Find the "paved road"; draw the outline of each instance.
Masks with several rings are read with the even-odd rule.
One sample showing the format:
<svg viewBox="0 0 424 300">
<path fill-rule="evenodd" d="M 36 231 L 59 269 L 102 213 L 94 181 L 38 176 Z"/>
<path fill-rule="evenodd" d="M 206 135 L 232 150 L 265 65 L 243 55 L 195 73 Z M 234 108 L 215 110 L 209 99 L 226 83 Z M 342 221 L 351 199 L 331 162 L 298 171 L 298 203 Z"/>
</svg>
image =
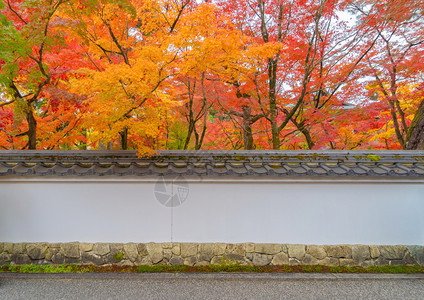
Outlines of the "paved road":
<svg viewBox="0 0 424 300">
<path fill-rule="evenodd" d="M 402 274 L 396 275 L 384 274 L 380 275 L 370 274 L 223 274 L 94 274 L 10 274 L 0 273 L 0 299 L 108 299 L 253 299 L 403 299 L 424 299 L 424 274 Z"/>
</svg>

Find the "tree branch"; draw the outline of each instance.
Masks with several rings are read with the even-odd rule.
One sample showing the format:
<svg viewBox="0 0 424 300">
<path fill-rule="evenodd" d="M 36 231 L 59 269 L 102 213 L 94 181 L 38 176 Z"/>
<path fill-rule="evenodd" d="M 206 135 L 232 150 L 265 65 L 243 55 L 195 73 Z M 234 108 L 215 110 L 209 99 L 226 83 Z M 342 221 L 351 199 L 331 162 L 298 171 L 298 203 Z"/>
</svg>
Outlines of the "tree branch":
<svg viewBox="0 0 424 300">
<path fill-rule="evenodd" d="M 12 100 L 7 102 L 0 103 L 0 107 L 6 106 L 15 102 L 15 99 Z"/>
<path fill-rule="evenodd" d="M 8 7 L 11 11 L 12 12 L 25 24 L 29 24 L 13 9 L 13 7 L 11 5 L 9 0 L 7 0 Z"/>
</svg>

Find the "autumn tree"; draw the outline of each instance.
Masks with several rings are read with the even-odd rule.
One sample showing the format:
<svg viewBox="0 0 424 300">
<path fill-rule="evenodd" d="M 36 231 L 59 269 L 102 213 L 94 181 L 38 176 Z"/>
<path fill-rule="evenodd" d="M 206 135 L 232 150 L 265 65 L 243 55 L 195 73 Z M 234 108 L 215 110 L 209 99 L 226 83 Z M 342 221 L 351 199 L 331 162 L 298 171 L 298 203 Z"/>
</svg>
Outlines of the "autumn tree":
<svg viewBox="0 0 424 300">
<path fill-rule="evenodd" d="M 26 145 L 28 149 L 36 149 L 37 143 L 37 122 L 35 110 L 43 98 L 43 93 L 52 80 L 52 74 L 49 66 L 51 54 L 58 51 L 59 37 L 52 32 L 51 25 L 58 8 L 65 2 L 61 0 L 53 1 L 46 1 L 42 0 L 36 1 L 11 1 L 7 0 L 1 4 L 2 14 L 2 25 L 0 35 L 1 39 L 0 58 L 2 62 L 0 80 L 4 101 L 0 102 L 1 107 L 14 104 L 17 118 L 21 115 L 26 119 L 27 129 L 23 132 L 7 133 L 10 137 L 27 136 L 28 140 Z"/>
<path fill-rule="evenodd" d="M 361 43 L 366 31 L 351 31 L 343 22 L 338 20 L 337 12 L 343 10 L 344 2 L 332 1 L 312 1 L 308 2 L 298 1 L 239 1 L 222 2 L 223 7 L 232 14 L 240 29 L 245 33 L 254 37 L 257 45 L 274 43 L 278 45 L 273 53 L 263 56 L 257 56 L 257 70 L 249 77 L 251 90 L 248 94 L 256 98 L 263 115 L 270 124 L 271 138 L 271 147 L 278 150 L 284 142 L 284 138 L 298 131 L 305 137 L 307 148 L 312 148 L 315 144 L 312 137 L 311 128 L 314 124 L 323 120 L 317 116 L 325 116 L 334 104 L 339 104 L 344 101 L 337 98 L 338 93 L 345 83 L 353 78 L 356 67 L 366 52 L 372 48 L 372 43 Z"/>
<path fill-rule="evenodd" d="M 366 56 L 367 68 L 372 79 L 368 81 L 368 88 L 373 97 L 387 104 L 393 130 L 386 132 L 386 138 L 393 131 L 400 146 L 405 149 L 410 138 L 413 138 L 408 148 L 418 147 L 418 133 L 421 129 L 420 113 L 419 104 L 423 101 L 422 78 L 424 66 L 420 59 L 424 53 L 424 16 L 421 8 L 424 3 L 420 1 L 403 1 L 391 0 L 389 1 L 357 1 L 354 6 L 359 15 L 360 22 L 367 22 L 372 31 L 378 37 L 378 41 L 372 51 Z M 412 127 L 411 122 L 416 111 L 418 112 Z"/>
<path fill-rule="evenodd" d="M 193 149 L 209 148 L 256 149 L 353 149 L 364 148 L 387 149 L 415 149 L 423 147 L 424 121 L 424 102 L 423 76 L 424 32 L 422 0 L 334 0 L 229 0 L 201 1 L 179 0 L 54 0 L 2 0 L 0 22 L 0 147 L 4 149 L 84 149 L 106 144 L 108 149 L 138 149 L 141 154 L 164 148 Z"/>
<path fill-rule="evenodd" d="M 87 12 L 73 7 L 70 11 L 71 18 L 80 21 L 75 28 L 84 41 L 83 45 L 87 56 L 93 63 L 94 68 L 82 69 L 77 72 L 79 79 L 73 81 L 74 90 L 87 96 L 90 109 L 86 125 L 94 129 L 102 140 L 112 141 L 118 133 L 122 136 L 121 142 L 122 148 L 126 148 L 123 134 L 129 130 L 135 148 L 147 150 L 152 148 L 151 140 L 161 134 L 165 116 L 170 114 L 168 109 L 182 104 L 175 94 L 175 88 L 170 88 L 177 78 L 189 78 L 194 76 L 199 82 L 205 82 L 201 78 L 208 67 L 202 66 L 213 53 L 203 49 L 214 32 L 213 21 L 213 7 L 207 4 L 199 5 L 191 1 L 131 1 L 126 3 L 131 6 L 124 8 L 122 3 L 107 3 L 100 1 Z M 196 148 L 200 148 L 202 137 L 206 133 L 204 128 L 199 136 L 191 118 L 190 121 L 188 138 L 195 132 L 197 141 Z M 207 105 L 203 105 L 203 112 Z"/>
</svg>

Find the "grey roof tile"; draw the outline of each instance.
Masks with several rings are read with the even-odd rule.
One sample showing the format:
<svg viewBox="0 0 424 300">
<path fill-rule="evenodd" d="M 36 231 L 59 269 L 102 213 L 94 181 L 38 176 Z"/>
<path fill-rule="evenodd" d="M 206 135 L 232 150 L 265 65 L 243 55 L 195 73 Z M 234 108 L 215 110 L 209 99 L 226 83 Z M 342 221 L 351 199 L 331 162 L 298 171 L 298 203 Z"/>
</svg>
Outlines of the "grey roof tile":
<svg viewBox="0 0 424 300">
<path fill-rule="evenodd" d="M 270 175 L 276 175 L 278 176 L 287 175 L 287 170 L 281 164 L 277 164 L 273 163 L 275 164 L 268 164 L 264 166 L 267 170 Z"/>
<path fill-rule="evenodd" d="M 107 166 L 106 166 L 102 164 L 97 164 L 92 166 L 92 170 L 94 174 L 101 176 L 111 175 L 112 174 L 112 170 L 111 165 Z"/>
<path fill-rule="evenodd" d="M 228 170 L 225 165 L 225 163 L 219 162 L 220 163 L 216 163 L 208 164 L 206 168 L 207 168 L 207 175 L 219 175 L 217 176 L 223 175 L 227 175 Z"/>
<path fill-rule="evenodd" d="M 424 175 L 424 166 L 423 166 L 420 164 L 416 164 L 418 163 L 414 164 L 413 165 L 411 168 L 416 174 L 420 175 Z"/>
<path fill-rule="evenodd" d="M 2 176 L 11 175 L 13 171 L 10 164 L 4 163 L 5 162 L 0 162 L 0 176 Z"/>
<path fill-rule="evenodd" d="M 73 175 L 72 168 L 71 170 L 71 166 L 65 166 L 60 163 L 57 163 L 52 169 L 54 175 L 62 176 L 69 175 Z M 91 172 L 87 172 L 83 174 L 86 175 L 91 175 Z"/>
<path fill-rule="evenodd" d="M 375 175 L 375 173 L 367 166 L 361 163 L 357 163 L 356 165 L 357 166 L 351 169 L 358 175 L 367 175 L 365 174 L 371 175 Z"/>
<path fill-rule="evenodd" d="M 160 151 L 152 157 L 138 157 L 135 151 L 9 151 L 0 151 L 0 176 L 150 176 L 188 176 L 192 175 L 207 176 L 342 176 L 384 176 L 389 177 L 424 176 L 424 151 L 273 151 Z"/>
<path fill-rule="evenodd" d="M 169 170 L 169 169 L 167 164 L 161 163 L 159 164 L 155 163 L 150 165 L 149 170 L 150 170 L 152 174 L 165 175 L 167 175 Z"/>
<path fill-rule="evenodd" d="M 88 173 L 93 173 L 93 169 L 92 171 L 93 166 L 92 164 L 86 165 L 88 164 L 78 164 L 78 163 L 70 167 L 74 174 L 79 175 L 84 175 Z"/>
<path fill-rule="evenodd" d="M 12 167 L 13 173 L 17 175 L 31 175 L 33 172 L 32 167 L 34 166 L 28 165 L 25 163 L 18 163 L 18 164 Z"/>
<path fill-rule="evenodd" d="M 196 167 L 192 166 L 190 167 L 192 170 L 193 171 L 192 174 L 201 175 L 207 175 L 208 170 L 206 165 L 202 167 L 198 166 Z"/>
<path fill-rule="evenodd" d="M 339 163 L 336 163 L 327 165 L 324 163 L 320 163 L 320 167 L 327 171 L 327 175 L 328 174 L 332 176 L 339 175 L 347 175 L 349 170 L 349 168 L 345 167 Z"/>
<path fill-rule="evenodd" d="M 395 163 L 394 165 L 393 163 L 393 167 L 391 171 L 399 175 L 409 175 L 409 174 L 412 170 L 406 167 L 399 163 Z"/>
<path fill-rule="evenodd" d="M 328 174 L 327 170 L 321 167 L 319 163 L 301 163 L 302 168 L 306 170 L 308 175 L 328 175 Z"/>
<path fill-rule="evenodd" d="M 51 175 L 52 173 L 52 168 L 51 166 L 47 166 L 44 164 L 37 164 L 37 165 L 33 167 L 34 174 L 38 174 L 42 176 Z"/>
<path fill-rule="evenodd" d="M 301 175 L 307 175 L 307 171 L 305 168 L 304 169 L 300 163 L 296 164 L 291 163 L 289 164 L 283 164 L 283 167 L 287 170 L 287 174 L 292 176 Z"/>
<path fill-rule="evenodd" d="M 168 165 L 168 169 L 172 172 L 176 174 L 185 175 L 183 174 L 190 175 L 192 174 L 187 174 L 189 170 L 187 168 L 187 164 L 184 165 L 186 166 L 179 165 L 181 164 L 177 165 L 175 163 L 171 163 Z"/>
<path fill-rule="evenodd" d="M 268 171 L 264 166 L 262 163 L 246 163 L 245 166 L 249 175 L 265 175 L 269 172 Z"/>
<path fill-rule="evenodd" d="M 231 175 L 237 175 L 241 176 L 242 175 L 246 175 L 248 172 L 244 165 L 242 163 L 237 164 L 229 163 L 227 166 L 228 174 Z"/>
<path fill-rule="evenodd" d="M 119 176 L 128 175 L 132 175 L 132 168 L 131 164 L 124 164 L 126 165 L 116 163 L 111 166 L 112 174 L 118 175 Z"/>
<path fill-rule="evenodd" d="M 389 168 L 388 168 L 380 164 L 376 164 L 375 166 L 369 166 L 369 168 L 370 170 L 378 175 L 385 175 L 394 170 Z"/>
</svg>

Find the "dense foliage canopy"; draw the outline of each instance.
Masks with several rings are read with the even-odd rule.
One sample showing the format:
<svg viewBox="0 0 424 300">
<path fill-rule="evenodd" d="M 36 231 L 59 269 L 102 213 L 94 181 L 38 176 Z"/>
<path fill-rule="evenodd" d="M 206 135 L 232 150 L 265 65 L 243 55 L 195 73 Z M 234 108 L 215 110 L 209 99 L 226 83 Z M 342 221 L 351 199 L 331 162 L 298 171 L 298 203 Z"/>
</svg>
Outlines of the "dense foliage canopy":
<svg viewBox="0 0 424 300">
<path fill-rule="evenodd" d="M 424 0 L 216 0 L 212 1 L 178 0 L 0 0 L 0 149 L 138 149 L 142 154 L 158 149 L 424 149 Z"/>
</svg>

